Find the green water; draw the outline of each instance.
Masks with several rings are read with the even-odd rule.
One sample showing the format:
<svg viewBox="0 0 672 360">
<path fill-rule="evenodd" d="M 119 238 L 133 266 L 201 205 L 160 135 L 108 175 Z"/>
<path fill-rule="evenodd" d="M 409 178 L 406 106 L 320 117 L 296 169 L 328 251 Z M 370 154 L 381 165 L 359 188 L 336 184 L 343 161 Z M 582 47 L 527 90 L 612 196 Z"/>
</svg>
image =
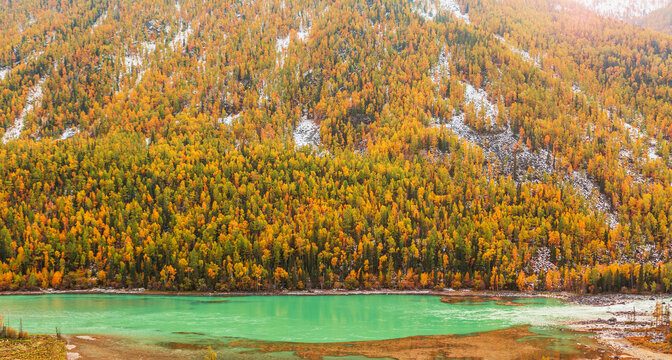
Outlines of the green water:
<svg viewBox="0 0 672 360">
<path fill-rule="evenodd" d="M 491 301 L 481 305 L 448 304 L 440 302 L 440 297 L 406 295 L 317 296 L 256 296 L 223 298 L 201 297 L 123 295 L 43 295 L 39 296 L 0 296 L 0 313 L 16 328 L 22 320 L 23 328 L 29 332 L 53 334 L 57 327 L 65 334 L 109 335 L 166 341 L 186 341 L 204 339 L 244 338 L 259 340 L 303 342 L 329 342 L 391 339 L 417 335 L 463 334 L 507 328 L 511 326 L 529 324 L 536 326 L 552 325 L 575 316 L 575 311 L 568 311 L 573 308 L 555 299 L 518 299 L 514 301 L 537 303 L 518 307 L 501 306 Z"/>
</svg>

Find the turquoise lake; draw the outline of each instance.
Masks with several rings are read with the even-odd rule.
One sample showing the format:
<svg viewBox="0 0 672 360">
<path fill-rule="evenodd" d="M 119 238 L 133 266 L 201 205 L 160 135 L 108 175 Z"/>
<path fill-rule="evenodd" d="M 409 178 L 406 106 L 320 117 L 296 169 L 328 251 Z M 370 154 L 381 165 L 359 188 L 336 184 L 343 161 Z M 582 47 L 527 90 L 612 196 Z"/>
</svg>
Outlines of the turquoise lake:
<svg viewBox="0 0 672 360">
<path fill-rule="evenodd" d="M 241 338 L 272 341 L 311 342 L 329 342 L 391 339 L 417 335 L 436 335 L 463 334 L 501 329 L 519 325 L 547 326 L 578 318 L 600 316 L 604 311 L 583 306 L 568 305 L 557 299 L 549 298 L 521 298 L 513 301 L 533 304 L 525 306 L 501 306 L 490 300 L 479 306 L 441 303 L 440 297 L 416 295 L 287 296 L 207 297 L 136 295 L 60 295 L 0 296 L 0 312 L 13 327 L 18 327 L 21 320 L 24 329 L 31 333 L 55 334 L 57 326 L 65 334 L 110 335 L 148 339 L 195 338 L 201 337 L 218 338 Z"/>
</svg>

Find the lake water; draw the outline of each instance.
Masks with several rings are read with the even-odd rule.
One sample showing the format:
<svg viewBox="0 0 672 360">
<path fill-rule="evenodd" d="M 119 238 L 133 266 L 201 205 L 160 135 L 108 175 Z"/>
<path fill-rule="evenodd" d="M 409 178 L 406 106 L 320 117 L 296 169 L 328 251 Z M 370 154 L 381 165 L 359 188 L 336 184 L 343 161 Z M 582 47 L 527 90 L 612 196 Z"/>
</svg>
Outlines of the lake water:
<svg viewBox="0 0 672 360">
<path fill-rule="evenodd" d="M 442 303 L 438 296 L 408 295 L 293 296 L 198 297 L 186 296 L 122 295 L 71 295 L 59 294 L 35 296 L 0 296 L 0 314 L 16 329 L 22 321 L 23 329 L 31 333 L 55 334 L 57 327 L 64 334 L 79 334 L 126 337 L 149 342 L 178 341 L 182 343 L 225 340 L 237 338 L 270 341 L 318 343 L 395 339 L 418 335 L 440 335 L 463 334 L 504 329 L 519 325 L 543 328 L 578 319 L 608 318 L 608 311 L 631 310 L 632 304 L 608 307 L 598 307 L 571 305 L 553 298 L 519 298 L 512 301 L 529 304 L 525 306 L 499 306 L 496 301 L 486 301 L 478 305 Z M 644 307 L 651 304 L 638 304 L 639 309 Z"/>
</svg>

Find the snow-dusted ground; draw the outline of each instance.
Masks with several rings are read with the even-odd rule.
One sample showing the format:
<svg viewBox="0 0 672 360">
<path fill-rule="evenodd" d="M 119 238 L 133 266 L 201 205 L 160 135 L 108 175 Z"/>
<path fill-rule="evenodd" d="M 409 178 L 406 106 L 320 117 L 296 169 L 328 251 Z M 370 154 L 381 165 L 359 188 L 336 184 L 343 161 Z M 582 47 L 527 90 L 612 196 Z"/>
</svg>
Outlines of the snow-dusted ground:
<svg viewBox="0 0 672 360">
<path fill-rule="evenodd" d="M 481 148 L 486 156 L 500 174 L 511 174 L 516 181 L 536 181 L 546 174 L 554 174 L 553 158 L 549 152 L 543 149 L 532 151 L 520 143 L 509 126 L 502 132 L 478 132 L 469 127 L 464 121 L 466 115 L 462 114 L 453 115 L 449 122 L 442 124 L 440 119 L 434 119 L 434 126 L 439 126 L 450 130 L 458 137 Z M 574 172 L 571 177 L 565 179 L 568 184 L 575 188 L 577 192 L 587 200 L 591 208 L 607 214 L 605 221 L 609 226 L 614 227 L 618 224 L 618 217 L 606 196 L 600 191 L 598 186 L 582 172 Z M 487 113 L 495 117 L 497 107 L 489 101 L 485 91 L 475 89 L 472 85 L 466 84 L 465 102 L 485 104 Z M 517 172 L 513 172 L 517 166 Z"/>
<path fill-rule="evenodd" d="M 576 2 L 583 5 L 592 11 L 602 16 L 622 20 L 626 20 L 641 17 L 666 6 L 672 2 L 669 0 L 573 0 Z"/>
<path fill-rule="evenodd" d="M 287 49 L 289 48 L 290 42 L 290 38 L 289 34 L 284 37 L 278 37 L 276 41 L 276 52 L 278 55 L 277 62 L 281 67 L 282 65 L 283 67 Z"/>
<path fill-rule="evenodd" d="M 9 68 L 3 68 L 1 69 L 0 70 L 0 81 L 5 79 L 9 73 L 11 69 Z"/>
<path fill-rule="evenodd" d="M 317 147 L 321 145 L 320 128 L 318 124 L 304 116 L 296 126 L 295 130 L 293 135 L 296 148 L 300 148 L 306 146 L 312 146 Z"/>
<path fill-rule="evenodd" d="M 298 40 L 305 42 L 308 40 L 311 31 L 311 27 L 310 26 L 306 27 L 302 22 L 297 32 L 297 36 Z"/>
<path fill-rule="evenodd" d="M 7 144 L 9 141 L 18 139 L 24 127 L 24 121 L 26 116 L 31 112 L 32 112 L 37 102 L 41 99 L 43 90 L 43 86 L 46 79 L 42 78 L 30 91 L 27 97 L 26 103 L 22 111 L 22 112 L 11 127 L 7 129 L 2 139 L 3 144 Z"/>
<path fill-rule="evenodd" d="M 467 24 L 470 24 L 470 20 L 468 14 L 462 13 L 459 4 L 454 0 L 418 0 L 415 5 L 414 9 L 419 15 L 427 20 L 434 20 L 437 15 L 442 11 L 450 11 L 457 18 L 463 21 Z"/>
<path fill-rule="evenodd" d="M 547 247 L 541 247 L 537 249 L 535 254 L 532 258 L 530 263 L 531 267 L 531 272 L 534 274 L 538 274 L 542 271 L 556 270 L 556 265 L 552 263 L 550 249 Z"/>
<path fill-rule="evenodd" d="M 236 114 L 234 115 L 230 115 L 218 119 L 218 123 L 221 124 L 229 126 L 233 124 L 234 121 L 238 119 L 241 115 L 242 114 Z"/>
<path fill-rule="evenodd" d="M 539 58 L 537 57 L 532 57 L 527 51 L 511 46 L 510 45 L 509 49 L 518 54 L 526 61 L 532 64 L 537 68 L 541 68 L 541 64 Z"/>
<path fill-rule="evenodd" d="M 606 195 L 602 193 L 597 185 L 593 180 L 589 179 L 585 172 L 581 171 L 574 171 L 569 181 L 573 188 L 586 199 L 588 200 L 592 208 L 601 211 L 607 215 L 606 221 L 611 227 L 615 227 L 618 223 L 618 217 Z"/>
<path fill-rule="evenodd" d="M 508 43 L 505 38 L 499 35 L 495 35 L 495 37 L 508 47 L 511 51 L 521 56 L 522 59 L 538 68 L 541 68 L 541 64 L 538 57 L 532 57 L 528 51 L 518 48 Z"/>
<path fill-rule="evenodd" d="M 94 30 L 104 23 L 104 22 L 107 18 L 108 14 L 106 10 L 105 12 L 98 17 L 92 26 L 91 31 L 92 34 Z"/>
<path fill-rule="evenodd" d="M 579 84 L 577 83 L 573 83 L 572 86 L 572 92 L 575 94 L 579 95 L 583 93 L 581 89 Z"/>
<path fill-rule="evenodd" d="M 498 115 L 498 109 L 496 105 L 491 102 L 488 98 L 488 93 L 483 89 L 477 89 L 469 83 L 465 83 L 465 105 L 472 104 L 478 113 L 485 111 L 485 117 L 490 120 L 491 125 L 494 126 L 496 125 L 496 119 Z"/>
<path fill-rule="evenodd" d="M 436 65 L 432 68 L 430 72 L 430 76 L 432 80 L 435 84 L 440 84 L 446 80 L 450 79 L 450 69 L 449 65 L 450 57 L 450 53 L 446 52 L 444 48 L 441 54 Z"/>
<path fill-rule="evenodd" d="M 170 49 L 174 51 L 178 48 L 179 48 L 185 45 L 187 41 L 193 32 L 191 25 L 188 25 L 186 29 L 182 28 L 170 42 L 169 45 Z"/>
<path fill-rule="evenodd" d="M 59 139 L 60 140 L 66 140 L 80 133 L 79 127 L 73 126 L 64 131 Z"/>
<path fill-rule="evenodd" d="M 641 132 L 640 129 L 624 121 L 623 125 L 629 135 L 631 140 L 636 142 L 640 139 L 646 139 L 646 135 Z M 661 159 L 657 153 L 657 140 L 653 138 L 649 138 L 647 142 L 648 147 L 647 148 L 647 156 L 649 160 L 654 160 Z"/>
<path fill-rule="evenodd" d="M 137 53 L 131 53 L 124 57 L 124 63 L 127 74 L 132 74 L 134 70 L 137 70 L 136 84 L 140 83 L 146 71 L 145 61 L 145 57 L 147 57 L 155 51 L 157 46 L 155 42 L 141 42 L 141 50 Z"/>
<path fill-rule="evenodd" d="M 464 140 L 482 148 L 485 155 L 494 160 L 499 168 L 499 172 L 503 174 L 513 174 L 516 163 L 518 168 L 516 180 L 525 180 L 526 178 L 528 169 L 532 171 L 533 176 L 540 177 L 544 174 L 550 174 L 554 173 L 551 156 L 544 150 L 533 152 L 523 145 L 516 145 L 518 140 L 510 128 L 498 133 L 483 133 L 477 132 L 470 128 L 464 121 L 464 114 L 459 114 L 452 117 L 450 122 L 441 125 L 435 118 L 435 126 L 441 126 L 447 129 L 452 130 L 455 135 Z"/>
</svg>

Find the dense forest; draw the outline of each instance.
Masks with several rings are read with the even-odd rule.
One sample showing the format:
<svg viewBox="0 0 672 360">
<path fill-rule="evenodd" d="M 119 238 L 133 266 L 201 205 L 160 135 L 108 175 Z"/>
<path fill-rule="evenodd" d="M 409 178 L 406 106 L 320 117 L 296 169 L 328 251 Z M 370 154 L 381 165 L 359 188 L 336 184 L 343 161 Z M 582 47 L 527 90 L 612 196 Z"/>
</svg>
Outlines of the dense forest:
<svg viewBox="0 0 672 360">
<path fill-rule="evenodd" d="M 248 291 L 282 289 L 435 288 L 650 292 L 672 291 L 672 145 L 672 36 L 597 16 L 574 2 L 545 0 L 375 0 L 73 1 L 0 1 L 0 111 L 0 290 L 118 288 L 193 291 Z"/>
</svg>

